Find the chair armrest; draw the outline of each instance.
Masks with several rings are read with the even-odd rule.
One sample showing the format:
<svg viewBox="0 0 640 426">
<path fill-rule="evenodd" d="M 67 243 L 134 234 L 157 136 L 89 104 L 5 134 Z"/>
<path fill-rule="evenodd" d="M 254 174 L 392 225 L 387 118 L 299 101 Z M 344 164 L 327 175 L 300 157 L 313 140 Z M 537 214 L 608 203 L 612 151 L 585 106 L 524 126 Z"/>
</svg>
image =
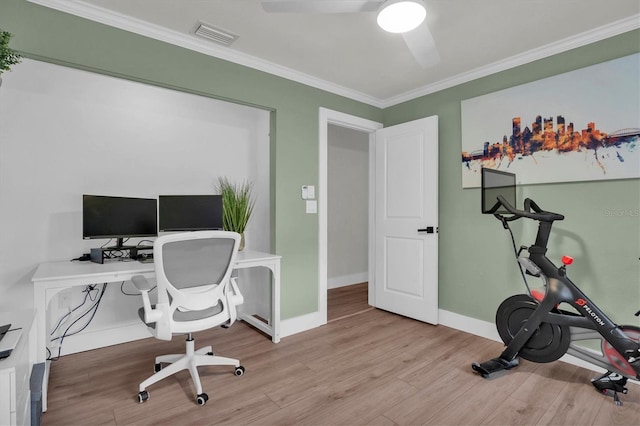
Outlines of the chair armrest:
<svg viewBox="0 0 640 426">
<path fill-rule="evenodd" d="M 141 275 L 136 275 L 138 276 L 133 276 L 131 280 L 135 287 L 141 292 L 146 291 L 146 292 L 151 291 L 152 287 L 148 280 L 143 276 Z"/>
<path fill-rule="evenodd" d="M 235 277 L 230 277 L 229 284 L 226 292 L 226 296 L 229 314 L 228 326 L 232 325 L 236 321 L 237 317 L 237 311 L 236 306 L 241 305 L 244 301 L 242 294 L 241 294 Z"/>
<path fill-rule="evenodd" d="M 162 318 L 163 314 L 159 309 L 154 309 L 151 305 L 149 295 L 149 291 L 153 289 L 153 288 L 149 282 L 143 275 L 132 276 L 131 280 L 134 285 L 140 292 L 142 297 L 145 316 L 144 321 L 147 323 L 152 323 L 157 322 Z"/>
<path fill-rule="evenodd" d="M 230 289 L 229 289 L 232 294 L 230 294 L 230 301 L 233 305 L 237 306 L 242 304 L 244 303 L 244 299 L 237 284 L 237 281 L 235 277 L 231 277 L 230 280 Z"/>
</svg>

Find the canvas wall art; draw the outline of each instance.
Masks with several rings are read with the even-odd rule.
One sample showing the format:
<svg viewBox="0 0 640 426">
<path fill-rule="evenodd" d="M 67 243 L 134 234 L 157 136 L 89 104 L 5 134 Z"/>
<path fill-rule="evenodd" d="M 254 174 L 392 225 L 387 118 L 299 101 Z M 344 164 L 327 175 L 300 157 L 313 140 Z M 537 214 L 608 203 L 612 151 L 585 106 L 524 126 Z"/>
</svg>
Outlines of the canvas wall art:
<svg viewBox="0 0 640 426">
<path fill-rule="evenodd" d="M 640 53 L 463 101 L 461 105 L 462 121 L 462 148 L 461 163 L 463 188 L 480 187 L 480 168 L 487 167 L 515 173 L 520 184 L 617 179 L 640 178 Z"/>
</svg>

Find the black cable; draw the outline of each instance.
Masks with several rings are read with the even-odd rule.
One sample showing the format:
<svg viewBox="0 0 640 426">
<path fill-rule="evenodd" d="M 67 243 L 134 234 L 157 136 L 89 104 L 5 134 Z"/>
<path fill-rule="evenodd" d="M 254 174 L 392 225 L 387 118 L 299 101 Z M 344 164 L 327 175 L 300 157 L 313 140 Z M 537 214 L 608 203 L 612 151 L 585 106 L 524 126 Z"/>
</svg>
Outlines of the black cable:
<svg viewBox="0 0 640 426">
<path fill-rule="evenodd" d="M 60 318 L 55 328 L 51 331 L 50 335 L 53 336 L 62 323 L 64 319 L 71 315 L 74 312 L 85 304 L 87 299 L 89 295 L 89 292 L 86 292 L 85 296 L 81 304 L 80 304 L 68 312 Z"/>
<path fill-rule="evenodd" d="M 512 231 L 510 227 L 507 222 L 503 222 L 511 237 L 512 245 L 517 264 L 521 274 L 523 280 L 529 294 L 531 294 L 531 291 L 529 286 L 524 272 L 522 266 L 518 260 L 518 250 L 516 246 L 515 239 Z"/>
<path fill-rule="evenodd" d="M 60 347 L 62 342 L 65 337 L 74 335 L 79 333 L 85 329 L 90 323 L 93 319 L 102 298 L 106 289 L 106 283 L 104 283 L 102 289 L 102 290 L 94 304 L 84 313 L 69 325 L 65 331 L 62 336 L 53 339 L 53 341 L 60 339 Z M 68 334 L 68 332 L 77 322 L 89 314 L 91 312 L 91 316 L 86 324 L 83 325 L 80 329 L 73 332 Z"/>
<path fill-rule="evenodd" d="M 83 292 L 86 292 L 89 297 L 92 300 L 90 301 L 95 301 L 97 296 L 97 293 L 95 297 L 91 297 L 91 292 L 94 291 L 98 292 L 100 291 L 96 289 L 96 284 L 94 284 L 86 286 Z"/>
<path fill-rule="evenodd" d="M 100 247 L 101 248 L 105 248 L 113 239 L 114 238 L 110 238 L 107 242 Z"/>
<path fill-rule="evenodd" d="M 84 313 L 74 321 L 70 324 L 64 332 L 62 336 L 53 339 L 51 341 L 60 340 L 58 348 L 58 354 L 56 358 L 50 358 L 50 360 L 55 361 L 60 357 L 62 345 L 64 338 L 77 334 L 83 331 L 91 322 L 94 318 L 103 296 L 106 290 L 107 283 L 103 283 L 102 289 L 93 305 Z M 91 312 L 91 315 L 87 322 L 78 330 L 71 333 L 68 332 L 75 324 Z M 86 288 L 87 294 L 94 289 Z"/>
</svg>

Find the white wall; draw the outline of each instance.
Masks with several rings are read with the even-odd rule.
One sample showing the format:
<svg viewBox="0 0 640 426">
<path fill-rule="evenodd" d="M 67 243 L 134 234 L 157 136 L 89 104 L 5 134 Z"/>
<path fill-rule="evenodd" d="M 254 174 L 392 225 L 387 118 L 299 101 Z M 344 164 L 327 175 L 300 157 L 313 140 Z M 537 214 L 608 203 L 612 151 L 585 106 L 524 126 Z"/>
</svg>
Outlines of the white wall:
<svg viewBox="0 0 640 426">
<path fill-rule="evenodd" d="M 269 112 L 199 96 L 26 59 L 9 73 L 4 73 L 0 93 L 0 311 L 33 307 L 31 276 L 40 262 L 67 261 L 104 244 L 106 240 L 83 241 L 81 216 L 82 194 L 110 195 L 154 198 L 161 194 L 211 194 L 219 176 L 226 176 L 233 181 L 252 180 L 257 198 L 255 214 L 246 232 L 248 249 L 269 251 Z M 119 283 L 109 284 L 99 311 L 87 332 L 137 322 L 136 313 L 140 298 L 123 296 Z M 79 289 L 74 289 L 73 303 L 83 297 Z M 60 306 L 54 300 L 51 305 L 54 311 Z M 124 283 L 124 289 L 131 291 L 130 283 Z"/>
<path fill-rule="evenodd" d="M 369 134 L 334 125 L 328 125 L 328 221 L 328 243 L 327 268 L 328 288 L 332 288 L 368 281 L 368 217 L 369 169 Z"/>
</svg>

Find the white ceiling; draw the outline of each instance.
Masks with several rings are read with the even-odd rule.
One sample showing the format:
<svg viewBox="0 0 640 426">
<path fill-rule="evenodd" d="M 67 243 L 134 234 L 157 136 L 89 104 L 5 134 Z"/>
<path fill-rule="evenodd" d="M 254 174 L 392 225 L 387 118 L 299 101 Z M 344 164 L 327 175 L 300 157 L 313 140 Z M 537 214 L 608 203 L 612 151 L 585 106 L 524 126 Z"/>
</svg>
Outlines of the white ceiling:
<svg viewBox="0 0 640 426">
<path fill-rule="evenodd" d="M 386 33 L 376 25 L 376 12 L 349 14 L 319 14 L 265 13 L 259 0 L 28 0 L 33 2 L 272 73 L 377 106 L 385 107 L 489 74 L 629 31 L 640 27 L 640 0 L 427 0 L 427 21 L 441 58 L 437 65 L 424 69 L 414 61 L 401 35 Z M 240 37 L 229 47 L 223 47 L 193 34 L 200 21 L 236 34 Z"/>
</svg>

